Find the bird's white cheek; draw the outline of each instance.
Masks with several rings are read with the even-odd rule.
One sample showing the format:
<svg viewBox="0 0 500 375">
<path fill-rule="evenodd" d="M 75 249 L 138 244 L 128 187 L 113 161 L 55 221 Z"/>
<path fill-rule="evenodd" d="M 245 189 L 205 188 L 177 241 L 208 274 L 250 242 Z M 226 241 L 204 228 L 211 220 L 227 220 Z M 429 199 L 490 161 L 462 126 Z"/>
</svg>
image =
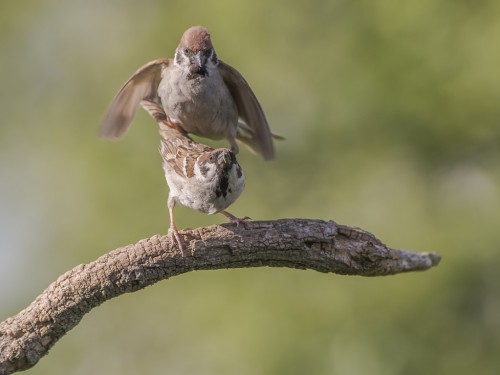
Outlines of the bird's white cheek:
<svg viewBox="0 0 500 375">
<path fill-rule="evenodd" d="M 194 175 L 197 180 L 205 181 L 210 180 L 214 177 L 215 173 L 215 165 L 211 164 L 205 164 L 202 171 L 199 166 L 197 162 L 194 166 Z"/>
<path fill-rule="evenodd" d="M 189 59 L 184 55 L 180 52 L 178 50 L 175 54 L 174 59 L 174 66 L 175 66 L 183 70 L 187 70 L 189 67 Z"/>
</svg>

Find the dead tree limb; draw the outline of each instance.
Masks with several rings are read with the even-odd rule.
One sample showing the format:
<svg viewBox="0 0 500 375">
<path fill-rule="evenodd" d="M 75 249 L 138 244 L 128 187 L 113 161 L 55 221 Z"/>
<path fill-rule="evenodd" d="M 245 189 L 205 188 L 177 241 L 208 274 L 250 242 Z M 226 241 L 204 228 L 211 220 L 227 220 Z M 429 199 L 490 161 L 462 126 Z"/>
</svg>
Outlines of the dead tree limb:
<svg viewBox="0 0 500 375">
<path fill-rule="evenodd" d="M 183 257 L 177 249 L 171 247 L 170 237 L 157 235 L 109 252 L 91 263 L 80 265 L 62 275 L 35 299 L 26 309 L 0 323 L 0 375 L 8 374 L 33 367 L 62 336 L 79 323 L 83 316 L 93 308 L 112 298 L 128 292 L 133 292 L 162 280 L 190 271 L 269 266 L 305 269 L 349 275 L 373 276 L 388 275 L 411 271 L 425 270 L 438 264 L 441 258 L 435 253 L 420 253 L 389 248 L 371 234 L 358 228 L 317 220 L 295 219 L 285 219 L 274 221 L 253 221 L 237 226 L 233 224 L 218 225 L 181 232 L 184 242 L 193 255 Z"/>
</svg>

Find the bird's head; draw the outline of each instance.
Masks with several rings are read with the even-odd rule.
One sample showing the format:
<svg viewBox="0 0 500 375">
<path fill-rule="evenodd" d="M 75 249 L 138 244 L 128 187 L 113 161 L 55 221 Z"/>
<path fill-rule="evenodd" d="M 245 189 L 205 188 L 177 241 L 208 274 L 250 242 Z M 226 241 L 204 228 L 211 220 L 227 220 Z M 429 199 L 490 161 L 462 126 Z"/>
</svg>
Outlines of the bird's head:
<svg viewBox="0 0 500 375">
<path fill-rule="evenodd" d="M 185 31 L 176 50 L 174 64 L 188 71 L 188 74 L 194 77 L 201 76 L 207 76 L 210 69 L 217 66 L 218 60 L 212 44 L 209 31 L 205 27 L 199 26 L 193 26 Z"/>
</svg>

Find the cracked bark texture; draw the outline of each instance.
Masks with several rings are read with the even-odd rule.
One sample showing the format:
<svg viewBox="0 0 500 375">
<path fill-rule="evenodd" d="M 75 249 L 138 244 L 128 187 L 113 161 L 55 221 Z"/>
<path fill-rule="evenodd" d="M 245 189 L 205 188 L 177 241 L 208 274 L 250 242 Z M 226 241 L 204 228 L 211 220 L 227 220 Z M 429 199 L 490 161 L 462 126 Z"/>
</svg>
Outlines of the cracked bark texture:
<svg viewBox="0 0 500 375">
<path fill-rule="evenodd" d="M 128 292 L 133 292 L 162 280 L 190 271 L 269 266 L 305 269 L 349 275 L 374 276 L 388 275 L 431 268 L 439 263 L 440 257 L 434 253 L 420 253 L 389 248 L 371 234 L 361 229 L 319 220 L 295 219 L 285 219 L 274 221 L 251 221 L 237 226 L 233 224 L 218 225 L 179 232 L 187 249 L 192 255 L 183 257 L 170 241 L 170 237 L 157 235 L 109 252 L 91 263 L 80 265 L 62 275 L 45 290 L 24 310 L 0 323 L 0 374 L 4 375 L 30 368 L 36 364 L 60 338 L 79 323 L 83 316 L 95 307 L 112 298 Z"/>
</svg>

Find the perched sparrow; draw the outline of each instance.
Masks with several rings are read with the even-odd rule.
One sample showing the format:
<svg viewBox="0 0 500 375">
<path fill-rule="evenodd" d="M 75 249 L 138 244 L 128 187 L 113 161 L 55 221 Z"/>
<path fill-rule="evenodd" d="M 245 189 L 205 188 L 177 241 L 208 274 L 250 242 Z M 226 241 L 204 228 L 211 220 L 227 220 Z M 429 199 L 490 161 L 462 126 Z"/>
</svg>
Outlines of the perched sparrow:
<svg viewBox="0 0 500 375">
<path fill-rule="evenodd" d="M 273 137 L 282 138 L 272 134 L 261 106 L 247 82 L 238 71 L 217 58 L 208 30 L 200 26 L 194 26 L 185 31 L 175 52 L 175 58 L 162 58 L 149 62 L 138 70 L 122 87 L 109 107 L 102 124 L 101 133 L 104 137 L 113 138 L 121 137 L 128 128 L 142 99 L 152 100 L 161 103 L 170 123 L 180 131 L 212 139 L 227 138 L 234 153 L 238 153 L 237 139 L 261 155 L 266 161 L 274 158 Z"/>
<path fill-rule="evenodd" d="M 163 166 L 167 182 L 170 190 L 168 198 L 168 205 L 170 217 L 170 227 L 169 232 L 184 254 L 183 249 L 175 223 L 173 210 L 176 202 L 207 214 L 220 213 L 228 217 L 230 221 L 238 224 L 248 218 L 240 219 L 224 210 L 237 199 L 244 189 L 245 179 L 242 169 L 236 160 L 234 152 L 226 148 L 215 149 L 195 142 L 190 138 L 171 127 L 161 106 L 151 101 L 143 100 L 140 104 L 155 118 L 159 125 L 162 138 L 160 146 L 160 153 L 163 159 Z"/>
</svg>

